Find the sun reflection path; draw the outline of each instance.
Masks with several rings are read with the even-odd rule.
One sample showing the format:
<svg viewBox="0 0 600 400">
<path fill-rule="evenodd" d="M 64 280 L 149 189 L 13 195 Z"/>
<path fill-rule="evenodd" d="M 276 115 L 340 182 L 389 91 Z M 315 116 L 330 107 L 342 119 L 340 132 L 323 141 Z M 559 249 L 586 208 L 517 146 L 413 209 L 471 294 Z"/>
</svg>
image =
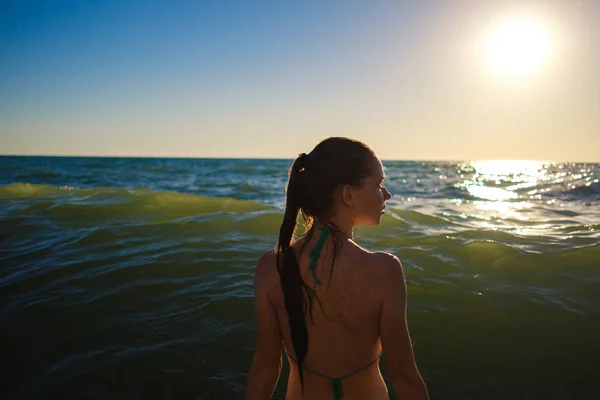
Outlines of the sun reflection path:
<svg viewBox="0 0 600 400">
<path fill-rule="evenodd" d="M 465 180 L 462 184 L 469 192 L 472 196 L 483 199 L 495 201 L 501 201 L 520 198 L 516 190 L 526 188 L 534 187 L 541 181 L 545 181 L 549 179 L 546 167 L 548 163 L 538 161 L 522 160 L 491 160 L 489 161 L 474 161 L 470 163 L 476 172 L 470 180 Z"/>
<path fill-rule="evenodd" d="M 457 188 L 465 188 L 474 199 L 471 203 L 477 208 L 471 216 L 480 219 L 486 228 L 519 228 L 503 221 L 507 219 L 524 222 L 530 219 L 527 214 L 534 205 L 527 200 L 532 199 L 532 191 L 534 195 L 536 190 L 522 191 L 528 189 L 535 188 L 543 181 L 550 179 L 547 170 L 548 162 L 524 160 L 492 160 L 488 161 L 474 161 L 469 164 L 474 173 L 471 177 L 457 184 Z"/>
</svg>

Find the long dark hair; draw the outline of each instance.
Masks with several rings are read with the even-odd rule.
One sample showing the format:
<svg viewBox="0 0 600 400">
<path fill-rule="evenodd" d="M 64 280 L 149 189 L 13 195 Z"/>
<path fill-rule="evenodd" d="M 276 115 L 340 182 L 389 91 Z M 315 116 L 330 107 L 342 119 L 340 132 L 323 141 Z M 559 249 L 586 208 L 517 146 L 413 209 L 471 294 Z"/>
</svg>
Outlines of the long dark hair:
<svg viewBox="0 0 600 400">
<path fill-rule="evenodd" d="M 330 226 L 334 245 L 333 261 L 330 276 L 333 271 L 333 264 L 341 242 L 340 232 L 331 220 L 336 190 L 343 185 L 361 186 L 364 179 L 372 174 L 372 163 L 376 157 L 372 149 L 364 143 L 347 138 L 333 137 L 322 141 L 308 154 L 301 154 L 293 163 L 289 172 L 289 179 L 286 192 L 286 206 L 280 230 L 277 251 L 277 264 L 291 333 L 291 337 L 296 357 L 301 384 L 303 387 L 303 362 L 308 352 L 308 334 L 305 317 L 308 310 L 312 321 L 312 297 L 317 295 L 302 279 L 298 262 L 291 247 L 295 240 L 299 212 L 301 212 L 308 229 L 308 242 L 312 236 L 312 225 L 314 221 Z"/>
</svg>

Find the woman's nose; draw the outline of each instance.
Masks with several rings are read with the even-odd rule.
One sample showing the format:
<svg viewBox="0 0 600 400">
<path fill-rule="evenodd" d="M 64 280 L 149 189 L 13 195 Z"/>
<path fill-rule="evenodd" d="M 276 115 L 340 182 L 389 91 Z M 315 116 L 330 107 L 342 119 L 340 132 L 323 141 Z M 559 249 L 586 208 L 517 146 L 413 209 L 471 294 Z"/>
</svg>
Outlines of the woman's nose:
<svg viewBox="0 0 600 400">
<path fill-rule="evenodd" d="M 385 200 L 389 200 L 392 196 L 390 192 L 386 189 L 385 190 Z"/>
</svg>

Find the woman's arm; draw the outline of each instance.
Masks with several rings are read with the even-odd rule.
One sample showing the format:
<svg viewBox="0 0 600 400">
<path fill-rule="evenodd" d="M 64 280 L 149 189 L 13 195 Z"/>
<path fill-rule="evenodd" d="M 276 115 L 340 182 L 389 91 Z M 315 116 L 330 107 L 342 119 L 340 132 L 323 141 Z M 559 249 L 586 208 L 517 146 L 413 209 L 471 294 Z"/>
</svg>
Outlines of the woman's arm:
<svg viewBox="0 0 600 400">
<path fill-rule="evenodd" d="M 429 399 L 428 391 L 416 365 L 413 350 L 406 319 L 406 308 L 407 300 L 405 276 L 399 259 L 391 254 L 383 254 L 382 266 L 385 270 L 385 274 L 387 285 L 384 295 L 382 309 L 380 316 L 380 335 L 388 373 L 395 393 L 398 398 L 420 400 Z"/>
<path fill-rule="evenodd" d="M 282 340 L 278 318 L 268 293 L 268 286 L 276 279 L 275 257 L 274 252 L 270 251 L 261 256 L 256 266 L 254 284 L 254 306 L 256 321 L 257 333 L 254 356 L 251 366 L 247 383 L 246 400 L 261 400 L 270 399 L 278 381 L 282 364 Z"/>
</svg>

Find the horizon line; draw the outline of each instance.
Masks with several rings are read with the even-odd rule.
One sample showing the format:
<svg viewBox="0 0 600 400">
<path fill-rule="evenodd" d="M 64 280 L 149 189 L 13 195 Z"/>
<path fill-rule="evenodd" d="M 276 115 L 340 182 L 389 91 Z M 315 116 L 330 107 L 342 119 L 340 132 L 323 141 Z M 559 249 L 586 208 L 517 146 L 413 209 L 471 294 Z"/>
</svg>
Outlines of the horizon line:
<svg viewBox="0 0 600 400">
<path fill-rule="evenodd" d="M 50 158 L 122 158 L 145 159 L 196 159 L 200 160 L 204 159 L 211 160 L 291 160 L 295 158 L 277 157 L 221 157 L 199 156 L 157 156 L 135 155 L 65 155 L 33 154 L 0 154 L 0 157 L 37 157 L 41 158 L 45 157 Z M 464 162 L 487 161 L 532 161 L 546 163 L 569 163 L 596 164 L 600 163 L 600 160 L 596 161 L 583 161 L 561 160 L 539 159 L 530 159 L 516 158 L 512 159 L 502 158 L 491 158 L 485 159 L 481 158 L 463 159 L 436 159 L 432 158 L 416 159 L 400 158 L 394 159 L 386 158 L 382 158 L 381 161 L 404 161 L 427 162 Z"/>
</svg>

